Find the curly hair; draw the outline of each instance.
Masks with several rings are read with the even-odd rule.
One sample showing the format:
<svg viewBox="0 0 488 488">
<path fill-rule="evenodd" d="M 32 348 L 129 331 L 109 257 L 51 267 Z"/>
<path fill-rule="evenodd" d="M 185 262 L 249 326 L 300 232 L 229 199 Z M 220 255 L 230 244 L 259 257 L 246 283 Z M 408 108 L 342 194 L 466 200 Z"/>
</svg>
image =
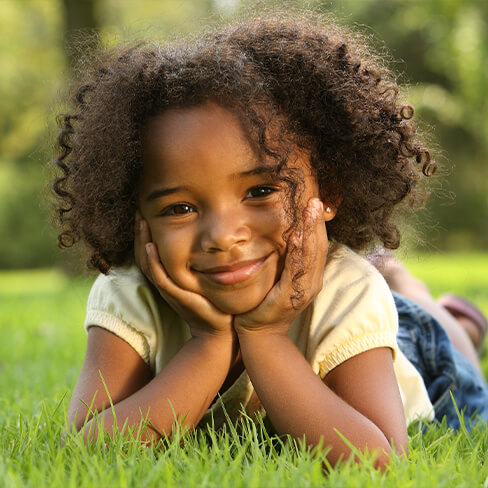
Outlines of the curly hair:
<svg viewBox="0 0 488 488">
<path fill-rule="evenodd" d="M 85 63 L 84 74 L 73 92 L 71 112 L 58 116 L 60 131 L 58 142 L 59 154 L 54 163 L 62 170 L 52 183 L 56 198 L 55 214 L 61 227 L 58 239 L 60 247 L 69 247 L 81 239 L 87 246 L 90 254 L 88 265 L 105 273 L 113 266 L 128 264 L 132 259 L 138 182 L 142 168 L 142 134 L 149 119 L 171 107 L 191 107 L 213 100 L 237 113 L 253 146 L 279 160 L 278 172 L 285 169 L 289 145 L 281 143 L 287 140 L 308 152 L 321 192 L 331 202 L 340 202 L 336 216 L 328 225 L 328 238 L 360 250 L 379 241 L 387 248 L 393 249 L 399 246 L 400 234 L 393 220 L 396 208 L 411 207 L 422 198 L 417 184 L 422 173 L 428 176 L 437 169 L 412 120 L 413 108 L 402 102 L 397 84 L 392 74 L 358 37 L 342 27 L 295 15 L 269 15 L 244 20 L 204 34 L 196 40 L 175 42 L 164 45 L 148 42 L 102 51 Z M 270 140 L 268 127 L 278 119 L 284 141 Z M 298 183 L 291 174 L 288 178 L 293 199 Z"/>
</svg>

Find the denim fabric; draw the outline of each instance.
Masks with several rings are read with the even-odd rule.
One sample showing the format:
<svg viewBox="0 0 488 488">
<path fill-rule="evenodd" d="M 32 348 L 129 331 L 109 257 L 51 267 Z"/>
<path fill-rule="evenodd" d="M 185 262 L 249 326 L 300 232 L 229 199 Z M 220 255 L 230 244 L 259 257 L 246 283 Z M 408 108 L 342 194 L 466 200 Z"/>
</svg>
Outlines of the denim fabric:
<svg viewBox="0 0 488 488">
<path fill-rule="evenodd" d="M 448 425 L 456 429 L 461 425 L 449 392 L 451 392 L 458 409 L 464 412 L 465 425 L 469 428 L 471 423 L 481 418 L 486 422 L 488 418 L 488 387 L 482 377 L 470 362 L 454 348 L 442 326 L 428 313 L 413 302 L 398 294 L 393 293 L 399 317 L 399 331 L 397 337 L 398 345 L 401 350 L 421 374 L 435 411 L 435 419 L 441 421 L 445 416 Z"/>
</svg>

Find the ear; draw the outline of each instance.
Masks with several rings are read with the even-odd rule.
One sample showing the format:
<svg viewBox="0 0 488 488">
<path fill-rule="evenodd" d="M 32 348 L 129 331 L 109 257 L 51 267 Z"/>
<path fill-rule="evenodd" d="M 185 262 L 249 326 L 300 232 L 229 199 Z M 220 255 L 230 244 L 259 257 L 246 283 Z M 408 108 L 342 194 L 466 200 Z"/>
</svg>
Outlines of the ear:
<svg viewBox="0 0 488 488">
<path fill-rule="evenodd" d="M 324 201 L 324 221 L 328 222 L 332 220 L 335 216 L 337 211 L 337 207 L 332 205 L 333 204 L 328 204 Z"/>
<path fill-rule="evenodd" d="M 326 198 L 321 201 L 323 201 L 324 211 L 324 221 L 327 222 L 332 220 L 336 215 L 338 209 L 342 202 L 342 196 L 337 197 L 334 202 L 332 202 L 328 199 Z"/>
</svg>

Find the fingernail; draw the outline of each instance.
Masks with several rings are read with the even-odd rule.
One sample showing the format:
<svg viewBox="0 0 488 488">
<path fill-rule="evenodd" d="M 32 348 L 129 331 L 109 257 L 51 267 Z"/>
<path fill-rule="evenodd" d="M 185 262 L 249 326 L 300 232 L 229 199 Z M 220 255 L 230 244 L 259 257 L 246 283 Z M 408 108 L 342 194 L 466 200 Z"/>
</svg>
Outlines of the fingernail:
<svg viewBox="0 0 488 488">
<path fill-rule="evenodd" d="M 144 220 L 140 220 L 139 223 L 139 230 L 142 232 L 144 230 L 145 224 Z"/>
<path fill-rule="evenodd" d="M 302 231 L 295 231 L 293 234 L 292 238 L 293 242 L 296 246 L 301 246 L 302 243 L 303 233 Z"/>
<path fill-rule="evenodd" d="M 146 243 L 145 246 L 146 251 L 148 255 L 152 255 L 152 244 L 150 243 Z"/>
<path fill-rule="evenodd" d="M 315 219 L 322 215 L 323 211 L 323 205 L 321 201 L 317 198 L 314 198 L 310 200 L 309 205 L 309 210 L 312 218 Z"/>
<path fill-rule="evenodd" d="M 317 212 L 321 213 L 323 210 L 323 204 L 321 200 L 317 198 L 313 198 L 311 202 L 313 207 Z"/>
</svg>

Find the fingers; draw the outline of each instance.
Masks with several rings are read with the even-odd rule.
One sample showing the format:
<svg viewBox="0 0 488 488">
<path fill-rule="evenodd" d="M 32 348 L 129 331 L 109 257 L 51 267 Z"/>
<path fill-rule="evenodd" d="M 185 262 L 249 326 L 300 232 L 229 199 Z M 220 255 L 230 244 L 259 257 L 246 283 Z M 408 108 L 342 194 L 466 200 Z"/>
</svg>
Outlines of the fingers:
<svg viewBox="0 0 488 488">
<path fill-rule="evenodd" d="M 147 223 L 137 211 L 136 215 L 135 226 L 134 253 L 135 261 L 143 273 L 152 281 L 152 276 L 147 253 L 146 245 L 152 241 L 150 229 Z"/>
<path fill-rule="evenodd" d="M 322 203 L 317 199 L 311 199 L 304 211 L 302 225 L 293 231 L 289 238 L 283 270 L 279 280 L 266 296 L 262 303 L 252 311 L 237 317 L 234 324 L 239 330 L 246 329 L 264 329 L 287 332 L 290 325 L 294 319 L 314 298 L 322 288 L 323 280 L 323 274 L 327 252 L 327 240 Z"/>
<path fill-rule="evenodd" d="M 167 273 L 161 261 L 156 245 L 151 242 L 146 242 L 142 252 L 145 254 L 145 263 L 146 269 L 141 268 L 149 280 L 156 286 L 160 293 L 167 302 L 174 305 L 176 299 L 176 301 L 185 305 L 188 299 L 187 292 L 179 287 L 171 278 Z"/>
<path fill-rule="evenodd" d="M 147 277 L 156 287 L 163 298 L 176 310 L 179 306 L 190 307 L 195 300 L 195 294 L 188 291 L 178 286 L 168 274 L 165 269 L 161 261 L 157 247 L 153 242 L 146 242 L 143 251 L 145 255 L 143 271 Z M 144 233 L 144 229 L 140 232 Z"/>
<path fill-rule="evenodd" d="M 308 204 L 303 213 L 303 224 L 301 229 L 295 230 L 290 238 L 289 249 L 286 257 L 284 269 L 282 276 L 283 284 L 288 283 L 295 292 L 292 301 L 295 308 L 301 308 L 307 305 L 321 290 L 323 281 L 323 272 L 326 260 L 328 244 L 326 230 L 323 215 L 323 204 L 318 198 L 309 199 Z"/>
<path fill-rule="evenodd" d="M 171 281 L 164 268 L 161 262 L 157 248 L 155 244 L 151 242 L 146 242 L 144 252 L 146 255 L 147 269 L 147 273 L 145 273 L 153 283 L 163 290 L 165 290 L 167 284 Z"/>
<path fill-rule="evenodd" d="M 167 273 L 161 261 L 157 247 L 153 242 L 149 226 L 142 216 L 137 211 L 135 226 L 134 253 L 136 263 L 146 277 L 159 291 L 162 296 L 168 303 L 174 304 L 176 300 L 186 305 L 191 299 L 188 292 L 177 285 Z"/>
<path fill-rule="evenodd" d="M 315 276 L 322 276 L 327 254 L 328 243 L 326 229 L 324 219 L 324 213 L 323 204 L 318 198 L 314 198 L 309 201 L 304 213 L 304 235 L 302 252 L 304 261 L 310 263 L 309 270 Z"/>
<path fill-rule="evenodd" d="M 162 263 L 156 246 L 152 241 L 150 229 L 146 221 L 140 215 L 136 219 L 136 236 L 134 244 L 136 262 L 144 274 L 162 293 L 166 292 L 170 293 L 178 290 L 178 288 L 167 274 Z"/>
<path fill-rule="evenodd" d="M 134 251 L 136 263 L 146 277 L 156 288 L 162 297 L 190 326 L 194 330 L 204 329 L 209 330 L 230 330 L 232 325 L 232 317 L 221 312 L 209 301 L 203 296 L 180 287 L 167 272 L 161 260 L 156 244 L 152 242 L 152 237 L 148 223 L 137 212 L 135 228 Z"/>
<path fill-rule="evenodd" d="M 324 211 L 322 202 L 318 199 L 314 197 L 309 203 L 305 212 L 306 214 L 305 221 L 308 228 L 304 234 L 303 251 L 304 262 L 307 263 L 308 272 L 310 273 L 309 281 L 311 288 L 310 292 L 313 298 L 321 289 L 323 281 L 323 274 L 327 256 L 328 244 L 327 234 L 324 219 Z"/>
</svg>

